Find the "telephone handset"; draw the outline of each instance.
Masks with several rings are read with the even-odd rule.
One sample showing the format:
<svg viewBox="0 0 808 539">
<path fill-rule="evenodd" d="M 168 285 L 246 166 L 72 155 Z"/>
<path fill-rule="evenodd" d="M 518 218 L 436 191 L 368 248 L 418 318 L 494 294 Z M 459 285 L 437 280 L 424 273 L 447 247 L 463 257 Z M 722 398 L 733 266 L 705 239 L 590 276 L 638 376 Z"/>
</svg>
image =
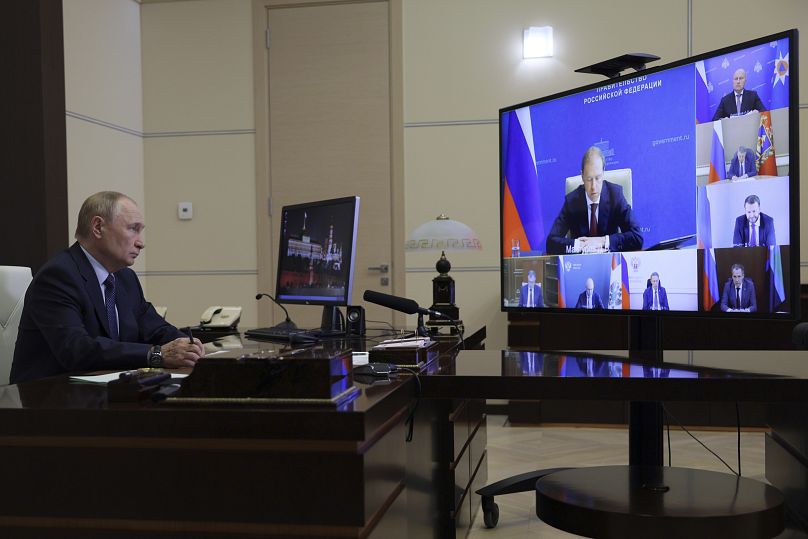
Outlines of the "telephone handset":
<svg viewBox="0 0 808 539">
<path fill-rule="evenodd" d="M 240 319 L 242 311 L 242 307 L 226 306 L 211 306 L 205 310 L 201 316 L 200 325 L 201 328 L 222 328 L 235 329 Z"/>
</svg>

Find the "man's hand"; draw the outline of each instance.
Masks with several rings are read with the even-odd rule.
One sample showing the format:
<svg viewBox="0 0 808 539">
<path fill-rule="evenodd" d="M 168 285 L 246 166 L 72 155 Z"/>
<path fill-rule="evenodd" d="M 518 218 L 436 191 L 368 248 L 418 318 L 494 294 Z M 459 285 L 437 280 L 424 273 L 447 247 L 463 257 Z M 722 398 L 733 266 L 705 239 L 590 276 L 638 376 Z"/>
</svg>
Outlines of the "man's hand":
<svg viewBox="0 0 808 539">
<path fill-rule="evenodd" d="M 581 252 L 586 253 L 591 253 L 604 252 L 606 248 L 606 235 L 601 237 L 580 237 L 577 239 L 580 243 Z"/>
<path fill-rule="evenodd" d="M 182 337 L 162 345 L 162 351 L 164 366 L 169 368 L 190 367 L 194 367 L 199 358 L 205 355 L 203 346 L 200 340 L 195 338 L 192 344 L 189 338 Z"/>
</svg>

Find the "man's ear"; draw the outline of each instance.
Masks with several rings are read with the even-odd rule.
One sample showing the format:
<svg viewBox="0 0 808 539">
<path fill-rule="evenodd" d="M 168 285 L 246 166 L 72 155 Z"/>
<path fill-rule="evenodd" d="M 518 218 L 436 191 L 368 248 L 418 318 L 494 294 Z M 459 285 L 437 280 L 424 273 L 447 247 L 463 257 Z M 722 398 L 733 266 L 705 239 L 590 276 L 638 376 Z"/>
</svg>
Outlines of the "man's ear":
<svg viewBox="0 0 808 539">
<path fill-rule="evenodd" d="M 103 227 L 104 229 L 105 223 L 103 217 L 97 215 L 92 218 L 91 223 L 90 231 L 93 238 L 100 239 L 102 235 Z"/>
</svg>

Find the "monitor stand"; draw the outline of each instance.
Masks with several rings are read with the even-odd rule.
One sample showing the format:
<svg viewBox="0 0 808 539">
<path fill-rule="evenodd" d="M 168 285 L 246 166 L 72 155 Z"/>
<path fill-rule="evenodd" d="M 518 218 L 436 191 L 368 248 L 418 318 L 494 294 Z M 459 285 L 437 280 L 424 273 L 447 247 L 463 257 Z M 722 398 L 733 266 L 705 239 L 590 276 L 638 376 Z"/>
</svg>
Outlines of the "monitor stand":
<svg viewBox="0 0 808 539">
<path fill-rule="evenodd" d="M 318 330 L 314 330 L 311 332 L 320 337 L 338 337 L 346 335 L 345 329 L 344 318 L 338 306 L 334 305 L 332 306 L 323 306 L 323 311 L 321 319 L 321 325 Z"/>
<path fill-rule="evenodd" d="M 664 457 L 663 434 L 664 420 L 662 403 L 654 401 L 638 402 L 633 400 L 630 404 L 629 431 L 629 460 L 632 465 L 663 466 Z M 662 334 L 662 322 L 659 316 L 629 316 L 629 360 L 659 365 L 663 363 Z"/>
</svg>

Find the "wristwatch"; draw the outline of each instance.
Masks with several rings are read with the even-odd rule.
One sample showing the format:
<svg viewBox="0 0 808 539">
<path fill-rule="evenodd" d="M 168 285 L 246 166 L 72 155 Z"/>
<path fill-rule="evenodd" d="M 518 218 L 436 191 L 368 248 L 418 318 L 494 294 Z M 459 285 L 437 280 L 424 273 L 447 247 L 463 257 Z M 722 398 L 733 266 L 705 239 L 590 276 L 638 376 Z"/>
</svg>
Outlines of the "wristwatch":
<svg viewBox="0 0 808 539">
<path fill-rule="evenodd" d="M 163 367 L 163 357 L 160 345 L 154 345 L 150 350 L 148 356 L 148 367 L 153 368 L 159 368 Z"/>
</svg>

